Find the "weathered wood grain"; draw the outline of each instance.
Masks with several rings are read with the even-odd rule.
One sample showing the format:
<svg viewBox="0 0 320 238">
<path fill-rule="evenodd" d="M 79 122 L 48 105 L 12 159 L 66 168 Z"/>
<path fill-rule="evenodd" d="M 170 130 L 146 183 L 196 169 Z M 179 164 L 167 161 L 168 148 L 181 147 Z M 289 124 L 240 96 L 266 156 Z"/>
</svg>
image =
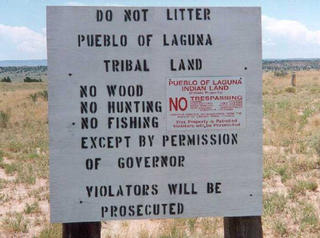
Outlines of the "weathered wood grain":
<svg viewBox="0 0 320 238">
<path fill-rule="evenodd" d="M 81 223 L 64 223 L 63 226 L 63 234 L 62 238 L 100 238 L 101 236 L 101 223 L 99 222 L 83 222 Z"/>
<path fill-rule="evenodd" d="M 225 217 L 224 220 L 224 238 L 261 238 L 263 237 L 262 228 L 261 217 L 259 216 L 254 216 L 252 217 Z"/>
</svg>

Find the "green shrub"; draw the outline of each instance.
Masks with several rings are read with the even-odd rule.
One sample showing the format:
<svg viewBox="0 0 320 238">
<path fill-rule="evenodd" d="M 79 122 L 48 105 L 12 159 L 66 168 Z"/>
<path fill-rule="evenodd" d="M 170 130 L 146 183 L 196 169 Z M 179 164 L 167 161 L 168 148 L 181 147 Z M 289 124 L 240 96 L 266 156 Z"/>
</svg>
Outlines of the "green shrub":
<svg viewBox="0 0 320 238">
<path fill-rule="evenodd" d="M 313 181 L 297 181 L 297 182 L 290 190 L 289 194 L 290 198 L 294 198 L 293 199 L 297 197 L 297 195 L 305 195 L 306 193 L 306 191 L 315 191 L 318 187 L 317 183 Z"/>
<path fill-rule="evenodd" d="M 43 100 L 48 101 L 48 91 L 47 90 L 43 90 L 43 91 L 38 93 L 39 96 L 43 98 Z"/>
<path fill-rule="evenodd" d="M 51 238 L 62 237 L 62 228 L 61 224 L 51 224 L 46 227 L 46 228 L 42 230 L 39 236 L 39 238 Z"/>
<path fill-rule="evenodd" d="M 36 93 L 32 94 L 29 95 L 29 96 L 33 103 L 34 101 L 34 104 L 37 100 L 38 94 Z"/>
<path fill-rule="evenodd" d="M 310 141 L 311 147 L 314 149 L 318 156 L 320 156 L 320 134 L 316 134 L 318 135 L 313 136 Z"/>
<path fill-rule="evenodd" d="M 32 82 L 42 82 L 42 81 L 41 77 L 40 79 L 36 79 L 28 77 L 26 77 L 25 79 L 24 77 L 24 82 L 29 82 L 27 83 Z"/>
<path fill-rule="evenodd" d="M 317 228 L 319 225 L 319 220 L 316 213 L 316 210 L 312 204 L 305 204 L 305 205 L 302 211 L 303 212 L 301 222 L 301 226 L 300 224 L 301 230 L 305 230 L 308 227 L 312 229 L 312 228 L 317 229 Z"/>
<path fill-rule="evenodd" d="M 285 196 L 281 194 L 276 193 L 272 193 L 270 194 L 266 194 L 263 203 L 264 207 L 264 211 L 265 215 L 271 216 L 276 213 L 280 213 L 284 211 L 287 200 Z"/>
<path fill-rule="evenodd" d="M 39 213 L 40 212 L 40 208 L 38 202 L 35 202 L 29 205 L 28 203 L 27 203 L 24 210 L 25 214 Z"/>
<path fill-rule="evenodd" d="M 1 82 L 5 82 L 10 83 L 13 81 L 11 79 L 8 75 L 6 78 L 5 76 L 2 80 L 1 78 Z"/>
<path fill-rule="evenodd" d="M 22 213 L 14 213 L 2 220 L 2 229 L 3 229 L 8 232 L 21 233 L 27 233 L 28 231 L 28 225 L 29 221 L 25 219 Z"/>
<path fill-rule="evenodd" d="M 8 125 L 10 116 L 8 115 L 10 114 L 2 111 L 0 111 L 0 128 L 6 128 Z"/>
<path fill-rule="evenodd" d="M 296 93 L 296 88 L 292 87 L 289 87 L 285 89 L 286 92 L 291 93 Z"/>
<path fill-rule="evenodd" d="M 286 224 L 278 220 L 275 220 L 274 227 L 275 230 L 277 234 L 278 234 L 282 237 L 286 235 L 287 233 L 287 229 Z"/>
<path fill-rule="evenodd" d="M 47 90 L 43 90 L 43 91 L 35 93 L 29 95 L 30 99 L 34 102 L 36 102 L 38 98 L 39 97 L 46 101 L 48 101 L 48 94 Z"/>
<path fill-rule="evenodd" d="M 280 71 L 276 71 L 274 72 L 274 76 L 279 77 L 284 77 L 289 74 L 287 73 L 289 72 L 282 70 Z"/>
</svg>

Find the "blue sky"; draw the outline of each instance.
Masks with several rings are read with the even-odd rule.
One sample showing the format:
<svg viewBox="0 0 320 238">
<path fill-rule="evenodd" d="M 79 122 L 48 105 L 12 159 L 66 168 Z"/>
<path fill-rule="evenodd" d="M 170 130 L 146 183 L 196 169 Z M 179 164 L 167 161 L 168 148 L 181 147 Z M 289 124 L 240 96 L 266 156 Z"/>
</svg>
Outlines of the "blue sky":
<svg viewBox="0 0 320 238">
<path fill-rule="evenodd" d="M 263 52 L 263 58 L 320 58 L 320 0 L 241 0 L 237 1 L 233 0 L 164 0 L 159 1 L 151 0 L 130 1 L 124 0 L 68 0 L 0 0 L 0 60 L 27 59 L 46 59 L 46 38 L 45 34 L 46 18 L 46 5 L 109 5 L 113 6 L 117 5 L 140 6 L 261 6 L 262 10 Z"/>
</svg>

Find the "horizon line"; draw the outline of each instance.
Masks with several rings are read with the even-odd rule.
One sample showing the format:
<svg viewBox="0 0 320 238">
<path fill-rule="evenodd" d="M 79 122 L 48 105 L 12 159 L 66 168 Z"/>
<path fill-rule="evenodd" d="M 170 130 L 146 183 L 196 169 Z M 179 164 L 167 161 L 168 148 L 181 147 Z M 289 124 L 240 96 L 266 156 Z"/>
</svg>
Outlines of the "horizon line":
<svg viewBox="0 0 320 238">
<path fill-rule="evenodd" d="M 315 60 L 320 60 L 320 57 L 294 57 L 290 58 L 262 58 L 262 60 L 312 60 L 317 59 Z M 45 58 L 41 59 L 0 59 L 0 62 L 7 61 L 45 61 L 43 60 L 47 61 L 47 59 Z"/>
</svg>

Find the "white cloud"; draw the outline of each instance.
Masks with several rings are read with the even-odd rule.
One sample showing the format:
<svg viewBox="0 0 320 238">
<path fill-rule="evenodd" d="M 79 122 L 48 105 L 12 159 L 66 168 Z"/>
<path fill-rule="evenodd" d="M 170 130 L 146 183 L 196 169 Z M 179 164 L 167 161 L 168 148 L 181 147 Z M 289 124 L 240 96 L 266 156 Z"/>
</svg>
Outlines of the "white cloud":
<svg viewBox="0 0 320 238">
<path fill-rule="evenodd" d="M 310 30 L 303 24 L 297 21 L 289 20 L 282 20 L 270 17 L 264 15 L 262 18 L 262 24 L 264 44 L 269 46 L 272 41 L 272 45 L 276 44 L 277 40 L 284 40 L 290 42 L 295 42 L 295 44 L 311 44 L 320 45 L 320 30 L 314 31 Z"/>
<path fill-rule="evenodd" d="M 262 41 L 263 45 L 268 46 L 274 46 L 275 44 L 276 43 L 269 38 L 264 39 Z"/>
<path fill-rule="evenodd" d="M 30 56 L 30 58 L 46 58 L 46 35 L 44 31 L 40 32 L 33 31 L 29 28 L 22 26 L 12 26 L 0 24 L 0 40 L 7 42 L 7 44 L 12 43 L 16 46 L 15 47 L 21 54 Z"/>
<path fill-rule="evenodd" d="M 66 5 L 71 6 L 85 6 L 85 4 L 84 3 L 76 2 L 67 2 Z"/>
<path fill-rule="evenodd" d="M 67 2 L 66 5 L 71 6 L 96 6 L 94 5 L 103 6 L 124 6 L 123 4 L 111 3 L 98 3 L 100 4 L 92 3 L 84 3 L 72 1 L 71 2 Z"/>
<path fill-rule="evenodd" d="M 305 57 L 319 57 L 320 53 L 320 30 L 312 30 L 300 22 L 291 20 L 282 20 L 263 15 L 262 20 L 264 58 L 270 58 Z M 44 28 L 37 32 L 25 26 L 12 26 L 0 24 L 0 58 L 11 58 L 15 59 L 20 58 L 32 58 L 37 59 L 46 58 L 46 30 Z"/>
</svg>

